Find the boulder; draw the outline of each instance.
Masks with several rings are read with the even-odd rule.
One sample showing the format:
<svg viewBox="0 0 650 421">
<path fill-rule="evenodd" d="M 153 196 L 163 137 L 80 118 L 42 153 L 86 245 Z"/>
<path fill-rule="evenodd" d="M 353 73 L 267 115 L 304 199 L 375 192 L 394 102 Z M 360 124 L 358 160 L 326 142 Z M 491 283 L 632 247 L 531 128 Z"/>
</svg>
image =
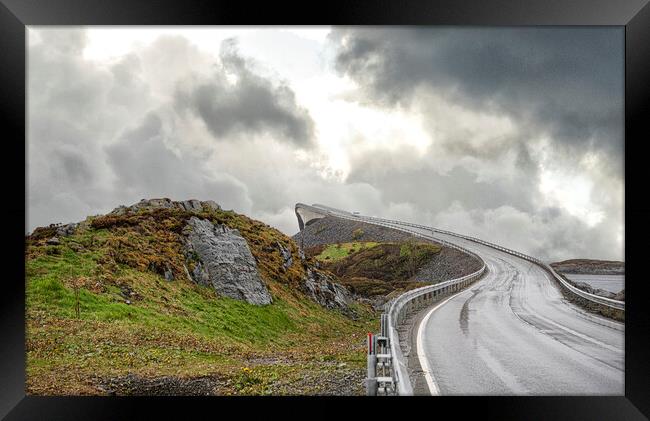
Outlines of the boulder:
<svg viewBox="0 0 650 421">
<path fill-rule="evenodd" d="M 181 207 L 185 210 L 188 211 L 201 211 L 203 208 L 200 201 L 193 199 L 189 200 L 185 201 L 179 202 Z"/>
<path fill-rule="evenodd" d="M 246 241 L 236 229 L 231 229 L 224 225 L 215 225 L 210 221 L 192 216 L 183 232 L 187 235 L 187 255 L 198 257 L 198 261 L 191 275 L 194 281 L 203 285 L 210 285 L 221 295 L 240 300 L 257 305 L 264 305 L 272 303 L 272 298 L 259 273 L 258 267 Z"/>
<path fill-rule="evenodd" d="M 79 224 L 77 223 L 70 223 L 58 227 L 56 232 L 58 237 L 66 237 L 72 235 L 76 230 Z"/>
<path fill-rule="evenodd" d="M 308 267 L 306 270 L 307 275 L 302 286 L 303 290 L 309 297 L 322 306 L 331 309 L 339 309 L 344 313 L 350 315 L 355 315 L 349 306 L 350 298 L 347 289 L 341 285 L 336 283 L 326 274 Z"/>
<path fill-rule="evenodd" d="M 211 200 L 206 200 L 208 201 L 203 201 L 201 202 L 203 207 L 208 209 L 209 210 L 221 210 L 221 207 L 215 202 Z"/>
</svg>

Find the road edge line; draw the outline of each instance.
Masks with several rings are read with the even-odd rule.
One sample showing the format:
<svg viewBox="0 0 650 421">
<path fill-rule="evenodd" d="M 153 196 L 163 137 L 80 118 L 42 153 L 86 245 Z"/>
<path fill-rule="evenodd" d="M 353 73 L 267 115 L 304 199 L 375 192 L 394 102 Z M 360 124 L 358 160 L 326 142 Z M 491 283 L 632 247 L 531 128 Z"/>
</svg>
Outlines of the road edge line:
<svg viewBox="0 0 650 421">
<path fill-rule="evenodd" d="M 422 319 L 418 328 L 417 341 L 416 346 L 418 355 L 418 359 L 427 384 L 431 396 L 440 396 L 440 391 L 437 385 L 431 369 L 425 356 L 422 338 L 424 329 L 423 328 L 426 324 L 433 313 L 453 298 L 468 290 L 466 289 L 447 298 L 432 308 Z"/>
</svg>

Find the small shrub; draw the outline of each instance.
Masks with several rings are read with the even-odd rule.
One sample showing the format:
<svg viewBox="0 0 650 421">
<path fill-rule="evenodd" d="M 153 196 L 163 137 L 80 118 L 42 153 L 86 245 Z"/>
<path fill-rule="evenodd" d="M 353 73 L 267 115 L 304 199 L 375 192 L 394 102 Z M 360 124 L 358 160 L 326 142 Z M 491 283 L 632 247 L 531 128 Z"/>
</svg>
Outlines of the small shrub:
<svg viewBox="0 0 650 421">
<path fill-rule="evenodd" d="M 359 228 L 355 230 L 354 230 L 352 236 L 354 240 L 358 240 L 359 239 L 364 235 L 364 231 L 360 228 Z"/>
</svg>

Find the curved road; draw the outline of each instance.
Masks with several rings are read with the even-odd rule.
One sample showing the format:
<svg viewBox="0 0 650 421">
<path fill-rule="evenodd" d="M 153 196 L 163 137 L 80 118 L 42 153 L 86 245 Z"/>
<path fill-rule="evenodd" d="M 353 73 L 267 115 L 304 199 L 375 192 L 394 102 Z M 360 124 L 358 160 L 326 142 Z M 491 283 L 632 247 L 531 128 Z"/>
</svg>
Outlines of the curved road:
<svg viewBox="0 0 650 421">
<path fill-rule="evenodd" d="M 427 382 L 432 393 L 446 395 L 460 394 L 503 395 L 624 395 L 624 325 L 586 312 L 566 301 L 557 287 L 544 270 L 532 263 L 493 248 L 446 234 L 434 233 L 433 236 L 464 247 L 481 256 L 488 268 L 488 273 L 477 283 L 427 313 L 418 329 L 418 349 L 423 352 L 418 357 L 424 370 L 429 369 Z M 430 231 L 414 229 L 430 236 Z"/>
<path fill-rule="evenodd" d="M 404 228 L 461 246 L 477 254 L 485 261 L 488 271 L 484 277 L 465 290 L 435 305 L 428 310 L 416 330 L 416 345 L 410 352 L 416 351 L 430 393 L 448 395 L 624 395 L 624 324 L 587 312 L 565 300 L 557 285 L 541 267 L 520 258 L 485 245 L 450 235 L 404 225 Z M 368 223 L 373 223 L 363 217 L 321 205 L 313 205 L 346 218 L 357 217 Z M 399 228 L 399 223 L 392 223 L 395 228 Z"/>
</svg>

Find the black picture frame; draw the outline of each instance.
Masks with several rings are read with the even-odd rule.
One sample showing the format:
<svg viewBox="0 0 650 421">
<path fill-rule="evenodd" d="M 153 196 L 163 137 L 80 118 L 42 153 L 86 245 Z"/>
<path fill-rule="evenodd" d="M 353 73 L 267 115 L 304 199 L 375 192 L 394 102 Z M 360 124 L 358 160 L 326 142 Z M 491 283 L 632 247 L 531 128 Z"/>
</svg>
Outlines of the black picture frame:
<svg viewBox="0 0 650 421">
<path fill-rule="evenodd" d="M 231 417 L 240 412 L 258 411 L 261 416 L 284 414 L 303 416 L 319 415 L 332 416 L 343 410 L 339 404 L 348 404 L 344 414 L 362 417 L 407 416 L 415 407 L 437 417 L 450 410 L 456 416 L 472 413 L 486 419 L 647 419 L 650 415 L 650 320 L 647 301 L 648 288 L 643 275 L 649 228 L 650 206 L 643 201 L 647 181 L 644 148 L 648 138 L 645 128 L 650 112 L 650 9 L 647 0 L 511 0 L 485 1 L 450 0 L 433 2 L 379 1 L 331 1 L 314 4 L 308 2 L 279 4 L 274 2 L 255 4 L 234 1 L 92 0 L 0 0 L 0 101 L 2 125 L 7 136 L 2 141 L 4 162 L 2 166 L 5 194 L 3 237 L 5 244 L 4 277 L 0 291 L 0 416 L 9 420 L 26 419 L 60 419 L 189 418 L 198 409 L 213 417 Z M 518 25 L 611 25 L 625 26 L 625 246 L 627 307 L 625 341 L 625 397 L 485 397 L 389 398 L 302 398 L 214 398 L 38 397 L 25 395 L 25 331 L 24 242 L 26 201 L 17 200 L 22 195 L 26 198 L 25 118 L 26 114 L 25 71 L 26 25 L 230 25 L 250 25 L 290 24 L 317 25 L 382 25 L 386 24 L 511 26 Z M 24 161 L 25 172 L 19 168 Z"/>
</svg>

